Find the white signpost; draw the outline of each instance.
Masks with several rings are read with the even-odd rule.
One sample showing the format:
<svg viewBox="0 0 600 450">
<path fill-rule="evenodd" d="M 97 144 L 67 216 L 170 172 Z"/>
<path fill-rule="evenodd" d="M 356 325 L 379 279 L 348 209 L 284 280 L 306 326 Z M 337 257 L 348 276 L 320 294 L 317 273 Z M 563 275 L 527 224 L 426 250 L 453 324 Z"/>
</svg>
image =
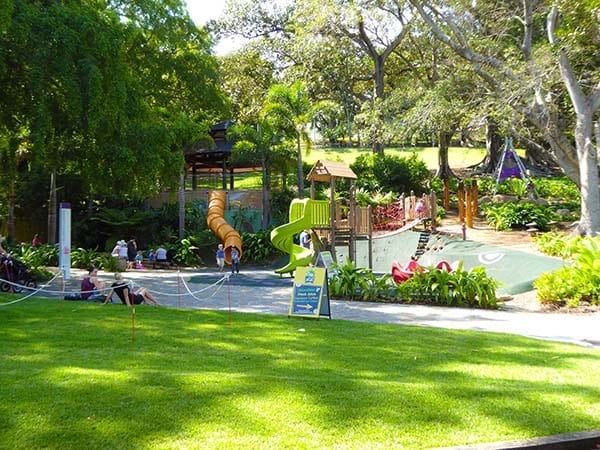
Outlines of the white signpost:
<svg viewBox="0 0 600 450">
<path fill-rule="evenodd" d="M 59 211 L 59 267 L 63 274 L 63 278 L 66 280 L 70 280 L 71 252 L 71 208 L 70 203 L 61 203 Z"/>
</svg>

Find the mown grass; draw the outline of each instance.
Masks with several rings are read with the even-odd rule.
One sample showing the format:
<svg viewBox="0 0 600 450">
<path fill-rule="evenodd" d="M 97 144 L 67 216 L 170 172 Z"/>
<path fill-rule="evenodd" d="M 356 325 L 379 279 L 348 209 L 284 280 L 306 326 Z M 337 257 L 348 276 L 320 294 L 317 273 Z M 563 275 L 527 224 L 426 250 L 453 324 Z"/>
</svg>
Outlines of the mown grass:
<svg viewBox="0 0 600 450">
<path fill-rule="evenodd" d="M 325 320 L 318 321 L 277 316 L 141 307 L 136 308 L 134 340 L 130 311 L 123 306 L 36 299 L 0 308 L 0 447 L 14 449 L 63 448 L 424 448 L 513 439 L 600 428 L 600 354 L 590 349 L 499 334 Z"/>
<path fill-rule="evenodd" d="M 369 154 L 373 151 L 369 148 L 345 148 L 315 147 L 305 157 L 305 161 L 309 163 L 314 163 L 320 159 L 325 159 L 335 161 L 344 161 L 351 165 L 360 154 Z M 408 158 L 414 153 L 424 162 L 430 170 L 434 170 L 438 168 L 439 164 L 438 159 L 438 147 L 394 147 L 392 148 L 385 148 L 385 155 L 394 155 L 399 157 Z M 485 148 L 450 147 L 449 150 L 449 163 L 451 168 L 462 168 L 474 165 L 482 161 L 485 155 Z"/>
<path fill-rule="evenodd" d="M 369 148 L 348 148 L 314 147 L 308 154 L 304 153 L 304 161 L 313 164 L 320 159 L 336 161 L 343 161 L 351 165 L 360 154 L 369 154 L 373 151 Z M 482 161 L 485 155 L 485 148 L 473 148 L 451 147 L 449 151 L 449 163 L 452 168 L 462 168 L 474 165 Z M 430 170 L 435 170 L 438 166 L 438 149 L 434 147 L 412 147 L 398 148 L 385 148 L 386 155 L 394 155 L 408 159 L 414 151 L 425 163 Z M 260 188 L 262 180 L 260 173 L 249 173 L 235 176 L 234 183 L 236 189 L 256 189 Z M 210 179 L 200 179 L 200 186 L 217 189 L 221 189 L 221 180 L 218 176 L 214 176 Z"/>
</svg>

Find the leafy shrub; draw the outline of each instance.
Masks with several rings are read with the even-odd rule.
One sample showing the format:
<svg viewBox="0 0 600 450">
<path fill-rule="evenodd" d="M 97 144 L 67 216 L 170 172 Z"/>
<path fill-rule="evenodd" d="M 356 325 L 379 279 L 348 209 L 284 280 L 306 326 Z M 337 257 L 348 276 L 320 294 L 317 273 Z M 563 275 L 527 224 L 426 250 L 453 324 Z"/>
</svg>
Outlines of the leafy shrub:
<svg viewBox="0 0 600 450">
<path fill-rule="evenodd" d="M 573 235 L 568 235 L 564 233 L 548 232 L 533 237 L 533 241 L 542 253 L 552 256 L 564 258 L 568 258 L 577 246 L 578 242 L 582 240 L 582 237 Z"/>
<path fill-rule="evenodd" d="M 370 192 L 364 189 L 359 188 L 356 192 L 355 197 L 357 205 L 363 207 L 370 206 L 388 205 L 397 199 L 395 194 L 391 191 L 384 194 L 377 192 Z"/>
<path fill-rule="evenodd" d="M 570 238 L 565 236 L 565 243 L 561 256 L 570 258 L 571 264 L 552 272 L 542 274 L 533 284 L 538 291 L 537 296 L 542 303 L 573 307 L 579 306 L 584 301 L 596 305 L 600 305 L 600 237 Z M 560 247 L 555 243 L 553 247 Z"/>
<path fill-rule="evenodd" d="M 124 270 L 124 266 L 121 259 L 113 256 L 109 254 L 100 254 L 97 264 L 97 267 L 102 269 L 107 272 L 120 272 Z"/>
<path fill-rule="evenodd" d="M 489 225 L 493 227 L 498 231 L 504 231 L 512 229 L 525 229 L 529 223 L 535 223 L 537 228 L 542 231 L 549 230 L 549 223 L 557 218 L 555 213 L 549 207 L 526 202 L 506 202 L 504 203 L 489 203 L 482 206 L 482 212 L 486 218 Z"/>
<path fill-rule="evenodd" d="M 430 174 L 425 163 L 414 153 L 408 158 L 404 158 L 393 155 L 367 154 L 360 155 L 350 167 L 357 174 L 358 178 L 356 184 L 358 188 L 362 188 L 369 191 L 391 191 L 399 194 L 413 192 L 420 194 L 426 191 L 425 182 L 430 178 Z"/>
<path fill-rule="evenodd" d="M 550 199 L 559 200 L 565 202 L 572 202 L 579 205 L 580 201 L 580 192 L 578 187 L 573 181 L 566 177 L 553 177 L 551 178 L 536 178 L 532 180 L 539 196 L 546 199 Z"/>
<path fill-rule="evenodd" d="M 96 250 L 92 249 L 89 250 L 81 248 L 78 248 L 71 251 L 71 266 L 81 269 L 87 269 L 92 266 L 100 267 L 100 263 L 102 259 L 102 255 Z"/>
<path fill-rule="evenodd" d="M 498 305 L 495 291 L 498 285 L 496 280 L 488 276 L 483 268 L 477 267 L 467 271 L 463 269 L 461 264 L 455 272 L 451 272 L 430 268 L 426 272 L 418 273 L 407 281 L 395 286 L 389 273 L 378 278 L 370 269 L 358 268 L 353 261 L 347 261 L 343 265 L 335 265 L 336 273 L 329 282 L 330 296 L 341 298 L 347 298 L 351 300 L 382 301 L 398 300 L 409 303 L 415 301 L 456 306 L 477 306 L 483 308 L 494 308 Z"/>
<path fill-rule="evenodd" d="M 251 233 L 243 232 L 241 235 L 243 243 L 243 255 L 244 261 L 249 262 L 260 263 L 272 260 L 275 257 L 281 254 L 272 244 L 270 236 L 270 230 L 262 230 L 255 233 Z"/>
<path fill-rule="evenodd" d="M 203 261 L 198 252 L 199 247 L 195 245 L 195 240 L 192 236 L 181 240 L 172 247 L 176 252 L 173 259 L 178 265 L 187 266 L 196 266 L 201 265 Z"/>
<path fill-rule="evenodd" d="M 341 298 L 348 298 L 352 301 L 359 296 L 360 292 L 361 281 L 369 269 L 360 268 L 352 261 L 348 261 L 341 265 L 337 264 L 332 267 L 336 272 L 334 276 L 330 279 L 329 286 L 331 296 Z"/>
<path fill-rule="evenodd" d="M 497 302 L 496 291 L 498 284 L 494 278 L 488 276 L 483 267 L 475 267 L 468 271 L 464 270 L 461 263 L 455 271 L 451 272 L 429 267 L 427 271 L 417 272 L 412 278 L 396 286 L 396 296 L 409 303 L 415 301 L 422 301 L 451 306 L 475 306 L 483 308 L 497 308 Z"/>
<path fill-rule="evenodd" d="M 295 197 L 295 194 L 290 190 L 283 190 L 281 191 L 271 191 L 270 196 L 270 205 L 272 216 L 273 223 L 276 224 L 286 223 L 288 220 L 289 212 L 289 208 L 292 201 Z"/>
<path fill-rule="evenodd" d="M 17 257 L 30 268 L 38 268 L 46 266 L 58 266 L 58 247 L 54 245 L 43 245 L 38 247 L 34 247 L 29 244 L 22 244 L 15 248 Z"/>
</svg>

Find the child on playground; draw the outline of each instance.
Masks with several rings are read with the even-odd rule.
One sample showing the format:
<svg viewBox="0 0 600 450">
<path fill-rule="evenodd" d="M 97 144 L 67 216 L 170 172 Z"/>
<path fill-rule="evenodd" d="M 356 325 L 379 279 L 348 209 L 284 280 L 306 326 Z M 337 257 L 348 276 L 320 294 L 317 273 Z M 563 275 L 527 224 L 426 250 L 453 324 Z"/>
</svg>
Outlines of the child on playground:
<svg viewBox="0 0 600 450">
<path fill-rule="evenodd" d="M 219 268 L 219 271 L 223 271 L 225 262 L 225 253 L 224 249 L 223 244 L 218 244 L 218 247 L 216 253 L 216 258 L 217 264 Z"/>
<path fill-rule="evenodd" d="M 240 254 L 238 248 L 234 245 L 231 249 L 231 256 L 232 274 L 239 274 L 239 270 Z"/>
<path fill-rule="evenodd" d="M 139 252 L 138 250 L 135 259 L 135 268 L 138 269 L 144 269 L 143 262 L 143 252 L 140 250 Z"/>
</svg>

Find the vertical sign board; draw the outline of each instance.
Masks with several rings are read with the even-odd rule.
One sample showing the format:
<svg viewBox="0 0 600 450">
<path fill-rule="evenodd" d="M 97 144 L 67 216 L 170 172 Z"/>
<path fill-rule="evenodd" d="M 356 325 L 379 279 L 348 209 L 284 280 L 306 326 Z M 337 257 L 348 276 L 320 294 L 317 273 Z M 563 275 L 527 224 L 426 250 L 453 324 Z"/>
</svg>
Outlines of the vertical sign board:
<svg viewBox="0 0 600 450">
<path fill-rule="evenodd" d="M 319 253 L 317 259 L 316 263 L 316 267 L 324 267 L 327 271 L 327 275 L 328 279 L 337 274 L 337 270 L 331 266 L 336 263 L 335 262 L 332 255 L 330 251 L 324 251 Z"/>
<path fill-rule="evenodd" d="M 298 316 L 314 318 L 318 318 L 324 316 L 331 318 L 326 269 L 313 267 L 298 267 L 295 272 L 291 303 L 290 302 L 289 316 Z"/>
<path fill-rule="evenodd" d="M 70 203 L 61 203 L 59 211 L 59 267 L 61 271 L 62 269 L 64 280 L 70 280 L 71 255 L 71 210 Z"/>
</svg>

